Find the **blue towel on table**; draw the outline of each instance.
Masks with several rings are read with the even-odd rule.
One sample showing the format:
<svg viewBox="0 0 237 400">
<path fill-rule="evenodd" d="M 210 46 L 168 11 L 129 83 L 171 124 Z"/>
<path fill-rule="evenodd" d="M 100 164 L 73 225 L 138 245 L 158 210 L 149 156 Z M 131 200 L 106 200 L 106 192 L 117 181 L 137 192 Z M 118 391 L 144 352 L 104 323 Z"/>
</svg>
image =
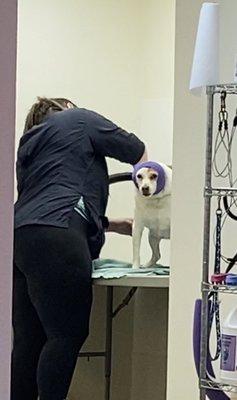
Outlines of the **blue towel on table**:
<svg viewBox="0 0 237 400">
<path fill-rule="evenodd" d="M 131 276 L 135 274 L 142 276 L 152 276 L 165 275 L 169 275 L 169 266 L 164 266 L 157 264 L 151 268 L 145 268 L 133 269 L 131 264 L 126 262 L 110 259 L 99 259 L 93 261 L 93 270 L 92 277 L 95 279 L 102 278 L 107 279 L 118 278 L 126 276 Z"/>
</svg>

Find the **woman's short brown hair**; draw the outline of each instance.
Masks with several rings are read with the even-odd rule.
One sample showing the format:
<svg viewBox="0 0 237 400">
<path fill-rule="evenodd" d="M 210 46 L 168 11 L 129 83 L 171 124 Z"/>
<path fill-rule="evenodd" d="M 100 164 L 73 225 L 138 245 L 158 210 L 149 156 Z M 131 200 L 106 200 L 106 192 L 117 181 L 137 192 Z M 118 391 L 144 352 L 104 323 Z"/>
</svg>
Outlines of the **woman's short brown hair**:
<svg viewBox="0 0 237 400">
<path fill-rule="evenodd" d="M 77 107 L 73 102 L 67 99 L 63 98 L 55 98 L 37 97 L 38 101 L 32 105 L 31 109 L 29 111 L 25 121 L 24 132 L 25 133 L 34 126 L 40 124 L 45 117 L 46 116 L 54 112 L 64 111 L 67 107 L 68 103 L 72 105 L 73 107 Z"/>
</svg>

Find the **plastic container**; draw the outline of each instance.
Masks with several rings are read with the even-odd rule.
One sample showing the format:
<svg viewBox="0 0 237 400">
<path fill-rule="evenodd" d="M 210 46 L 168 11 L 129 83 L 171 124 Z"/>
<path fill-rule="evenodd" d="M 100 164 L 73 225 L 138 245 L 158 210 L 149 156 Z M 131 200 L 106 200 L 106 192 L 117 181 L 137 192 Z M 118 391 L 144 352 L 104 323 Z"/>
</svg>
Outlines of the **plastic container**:
<svg viewBox="0 0 237 400">
<path fill-rule="evenodd" d="M 237 286 L 237 275 L 235 274 L 228 274 L 225 279 L 225 281 L 226 285 L 231 286 Z"/>
<path fill-rule="evenodd" d="M 237 308 L 236 308 L 230 312 L 223 325 L 221 339 L 221 357 L 220 374 L 220 378 L 221 382 L 226 383 L 232 385 L 237 385 Z"/>
</svg>

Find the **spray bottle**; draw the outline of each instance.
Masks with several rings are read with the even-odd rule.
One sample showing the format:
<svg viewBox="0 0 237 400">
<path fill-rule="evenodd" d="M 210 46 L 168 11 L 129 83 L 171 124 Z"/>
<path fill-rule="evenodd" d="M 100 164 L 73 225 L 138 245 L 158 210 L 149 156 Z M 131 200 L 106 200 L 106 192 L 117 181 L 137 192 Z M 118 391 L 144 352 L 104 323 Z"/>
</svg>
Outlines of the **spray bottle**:
<svg viewBox="0 0 237 400">
<path fill-rule="evenodd" d="M 221 358 L 220 375 L 220 379 L 222 383 L 224 383 L 237 386 L 237 307 L 230 312 L 223 325 L 221 339 Z M 233 395 L 237 396 L 237 393 Z"/>
</svg>

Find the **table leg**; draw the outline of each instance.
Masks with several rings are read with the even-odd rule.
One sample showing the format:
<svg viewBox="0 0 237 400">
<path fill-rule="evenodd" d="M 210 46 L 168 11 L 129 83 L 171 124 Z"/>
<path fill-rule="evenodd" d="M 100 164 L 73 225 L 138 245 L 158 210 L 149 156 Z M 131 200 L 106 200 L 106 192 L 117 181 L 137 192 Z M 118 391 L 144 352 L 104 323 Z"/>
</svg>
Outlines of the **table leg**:
<svg viewBox="0 0 237 400">
<path fill-rule="evenodd" d="M 110 396 L 111 376 L 112 352 L 112 333 L 113 311 L 113 287 L 108 286 L 107 289 L 106 320 L 106 333 L 105 354 L 105 400 L 110 400 Z"/>
</svg>

